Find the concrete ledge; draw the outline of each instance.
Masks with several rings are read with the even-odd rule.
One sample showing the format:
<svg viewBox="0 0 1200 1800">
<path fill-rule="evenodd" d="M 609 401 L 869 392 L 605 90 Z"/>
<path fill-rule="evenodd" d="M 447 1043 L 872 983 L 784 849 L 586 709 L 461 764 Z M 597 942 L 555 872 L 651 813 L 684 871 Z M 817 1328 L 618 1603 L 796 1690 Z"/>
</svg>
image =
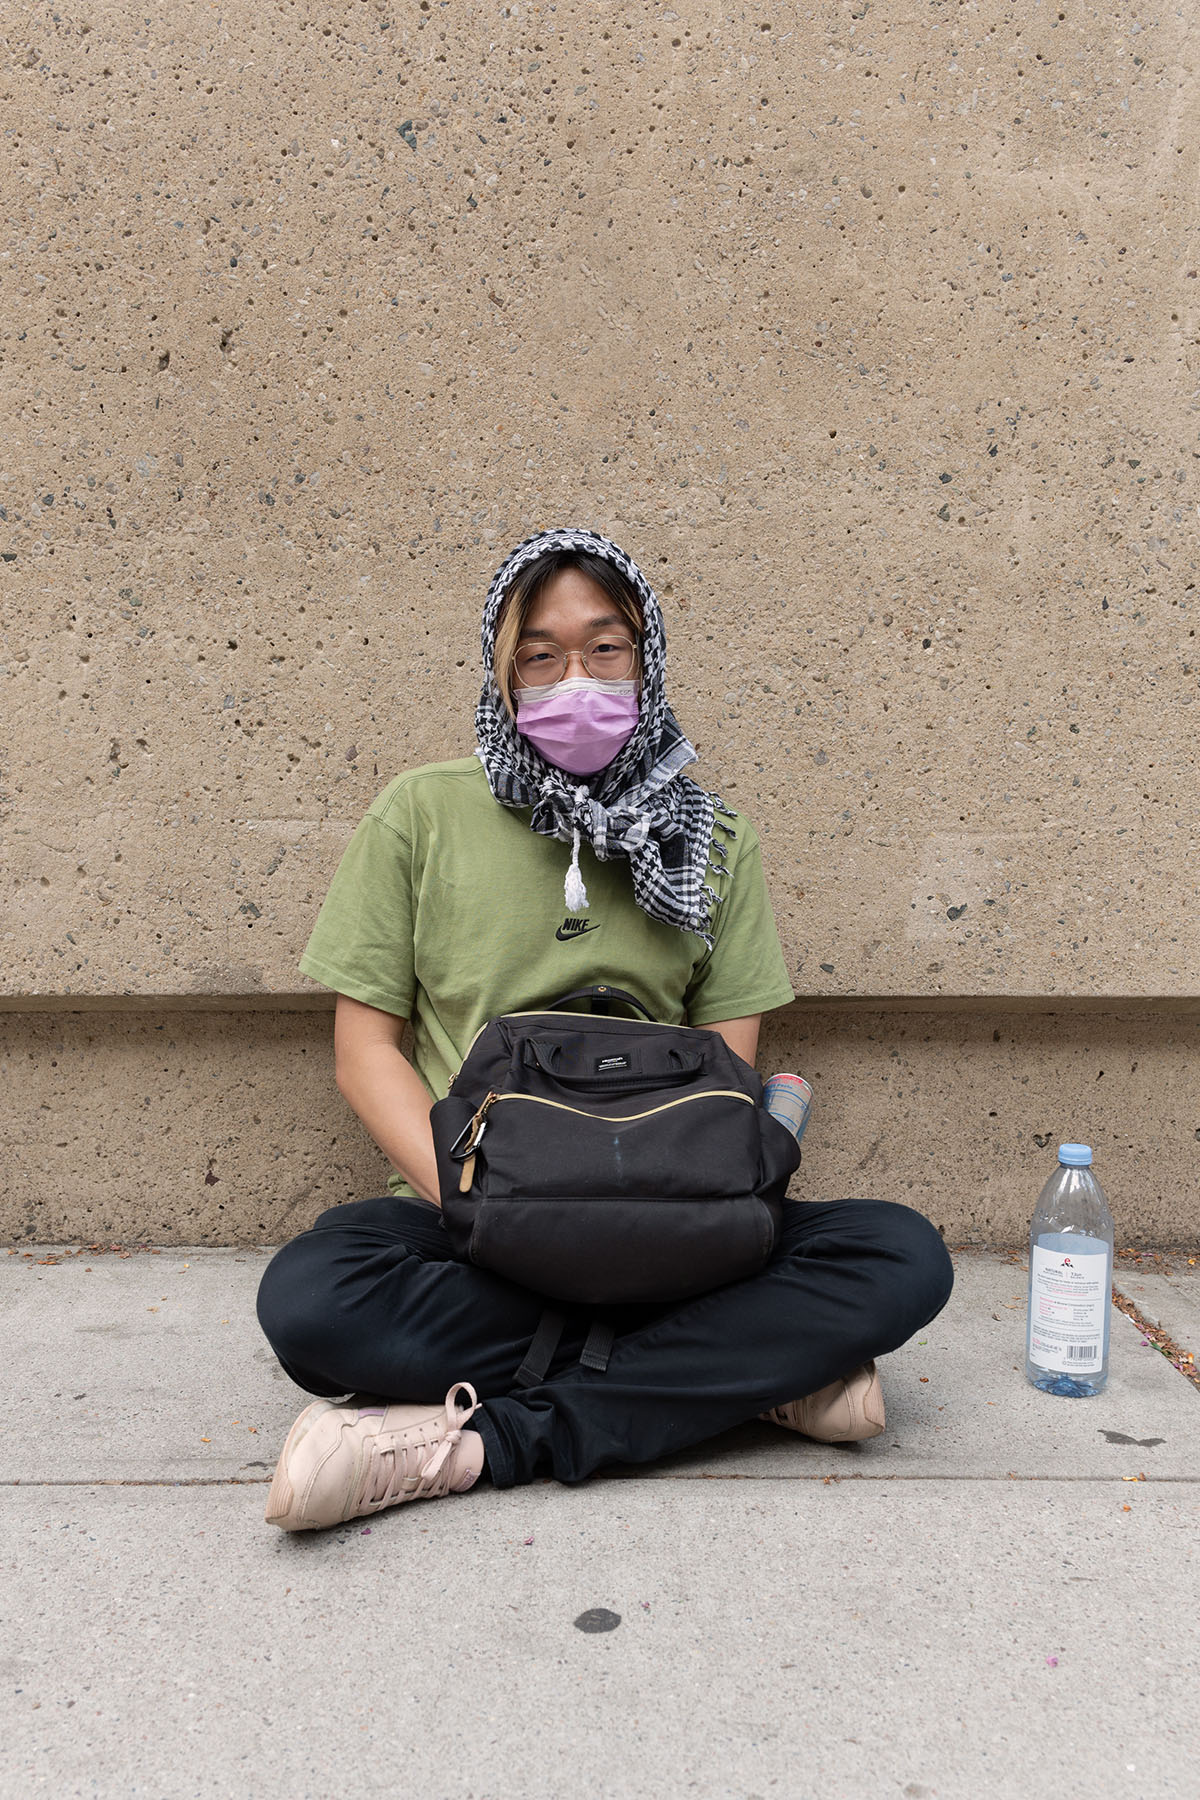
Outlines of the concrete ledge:
<svg viewBox="0 0 1200 1800">
<path fill-rule="evenodd" d="M 812 1013 L 833 1010 L 848 1014 L 901 1012 L 932 1015 L 986 1013 L 1039 1019 L 1060 1017 L 1107 1017 L 1159 1021 L 1200 1019 L 1200 994 L 1175 993 L 1164 995 L 1142 992 L 998 994 L 968 993 L 930 995 L 872 991 L 851 995 L 801 993 L 775 1016 L 782 1021 L 794 1021 Z M 113 993 L 80 994 L 68 992 L 0 993 L 0 1014 L 169 1013 L 312 1011 L 333 1013 L 337 997 L 329 990 L 308 984 L 295 990 L 217 990 L 189 992 Z"/>
<path fill-rule="evenodd" d="M 771 1016 L 764 1026 L 759 1066 L 800 1069 L 815 1085 L 814 1109 L 793 1191 L 799 1198 L 866 1194 L 913 1204 L 933 1219 L 951 1243 L 1019 1245 L 1060 1140 L 1091 1141 L 1123 1244 L 1196 1246 L 1200 1157 L 1194 1076 L 1200 1017 L 1191 1004 L 1050 1002 L 1020 1008 L 981 1000 L 909 1007 L 898 1002 L 798 1003 Z M 322 993 L 301 1008 L 199 1005 L 10 1013 L 0 1016 L 0 1063 L 8 1104 L 1 1128 L 0 1240 L 244 1244 L 283 1241 L 329 1205 L 385 1191 L 387 1166 L 333 1087 L 330 998 Z"/>
</svg>

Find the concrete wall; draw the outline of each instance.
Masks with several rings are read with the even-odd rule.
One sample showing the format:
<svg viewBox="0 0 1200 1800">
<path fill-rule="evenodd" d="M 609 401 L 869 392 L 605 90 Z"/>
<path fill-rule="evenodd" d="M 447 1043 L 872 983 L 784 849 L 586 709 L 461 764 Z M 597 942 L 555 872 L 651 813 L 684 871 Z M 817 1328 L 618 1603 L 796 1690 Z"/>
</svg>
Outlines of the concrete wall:
<svg viewBox="0 0 1200 1800">
<path fill-rule="evenodd" d="M 1018 1244 L 1065 1129 L 1093 1144 L 1123 1244 L 1196 1244 L 1198 1236 L 1185 1170 L 1200 1138 L 1194 1074 L 1195 1016 L 1190 1007 L 965 1003 L 911 1007 L 867 1003 L 790 1007 L 765 1030 L 762 1066 L 800 1066 L 815 1086 L 814 1110 L 793 1192 L 803 1198 L 871 1194 L 921 1207 L 954 1243 Z M 387 1165 L 333 1089 L 329 1012 L 155 1008 L 0 1017 L 0 1073 L 8 1104 L 3 1140 L 7 1229 L 14 1239 L 31 1242 L 272 1243 L 291 1236 L 326 1206 L 384 1191 Z"/>
<path fill-rule="evenodd" d="M 1108 1129 L 1131 1237 L 1193 1235 L 1198 1162 L 1192 1051 L 1200 1010 L 1195 895 L 1200 136 L 1197 6 L 958 5 L 511 5 L 444 0 L 128 8 L 103 0 L 86 8 L 12 4 L 2 22 L 4 444 L 0 451 L 4 888 L 0 950 L 12 1118 L 6 1227 L 17 1234 L 230 1238 L 283 1233 L 330 1191 L 359 1191 L 376 1166 L 324 1081 L 326 1020 L 294 968 L 316 905 L 352 823 L 395 769 L 470 749 L 480 597 L 502 553 L 532 528 L 594 522 L 637 555 L 665 601 L 675 708 L 703 752 L 702 776 L 758 818 L 793 980 L 809 1004 L 782 1016 L 770 1047 L 789 1063 L 818 1053 L 830 1071 L 808 1163 L 840 1189 L 889 1171 L 953 1232 L 1018 1230 L 1049 1153 L 1033 1139 Z M 1139 1068 L 1090 1112 L 1080 1083 L 1098 1048 Z M 908 1110 L 896 1110 L 888 1032 L 950 999 L 931 1035 L 905 1025 Z M 1010 1197 L 953 1179 L 983 1141 Z M 988 1046 L 996 1007 L 1006 1008 L 1002 1075 Z M 238 1173 L 206 1184 L 217 1142 Z M 992 1122 L 982 1102 L 994 1077 L 1009 1097 Z M 141 1131 L 151 1201 L 125 1131 Z"/>
</svg>

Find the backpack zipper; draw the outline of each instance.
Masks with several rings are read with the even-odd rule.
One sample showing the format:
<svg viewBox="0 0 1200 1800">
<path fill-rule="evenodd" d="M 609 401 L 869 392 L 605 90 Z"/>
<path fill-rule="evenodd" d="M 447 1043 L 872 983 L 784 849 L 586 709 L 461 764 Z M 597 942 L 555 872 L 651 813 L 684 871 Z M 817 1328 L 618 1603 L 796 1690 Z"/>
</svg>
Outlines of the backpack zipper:
<svg viewBox="0 0 1200 1800">
<path fill-rule="evenodd" d="M 682 1106 L 713 1098 L 728 1098 L 754 1106 L 756 1102 L 741 1090 L 706 1090 L 701 1093 L 684 1096 L 643 1111 L 621 1115 L 597 1114 L 586 1109 L 534 1095 L 506 1094 L 490 1091 L 485 1097 L 469 1124 L 464 1142 L 454 1147 L 451 1153 L 463 1157 L 463 1167 L 460 1177 L 459 1192 L 468 1192 L 474 1175 L 476 1153 L 487 1127 L 487 1115 L 494 1104 L 515 1101 L 546 1106 L 582 1117 L 614 1124 L 640 1121 Z"/>
<path fill-rule="evenodd" d="M 741 1090 L 705 1090 L 699 1093 L 686 1095 L 640 1112 L 618 1115 L 599 1114 L 579 1106 L 574 1106 L 540 1096 L 515 1093 L 490 1093 L 480 1112 L 488 1110 L 495 1103 L 516 1101 L 547 1106 L 608 1123 L 622 1123 L 638 1121 L 681 1106 L 712 1098 L 731 1098 L 755 1106 L 755 1101 Z"/>
</svg>

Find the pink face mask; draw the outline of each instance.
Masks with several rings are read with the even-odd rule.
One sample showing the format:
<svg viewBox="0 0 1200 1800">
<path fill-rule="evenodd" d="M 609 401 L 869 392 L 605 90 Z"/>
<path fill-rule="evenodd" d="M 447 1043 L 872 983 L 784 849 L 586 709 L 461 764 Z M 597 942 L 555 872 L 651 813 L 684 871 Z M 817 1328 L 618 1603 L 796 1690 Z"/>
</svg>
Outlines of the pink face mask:
<svg viewBox="0 0 1200 1800">
<path fill-rule="evenodd" d="M 574 775 L 591 775 L 611 763 L 633 734 L 639 715 L 636 680 L 608 681 L 579 677 L 563 680 L 545 689 L 516 689 L 517 729 L 548 762 Z"/>
</svg>

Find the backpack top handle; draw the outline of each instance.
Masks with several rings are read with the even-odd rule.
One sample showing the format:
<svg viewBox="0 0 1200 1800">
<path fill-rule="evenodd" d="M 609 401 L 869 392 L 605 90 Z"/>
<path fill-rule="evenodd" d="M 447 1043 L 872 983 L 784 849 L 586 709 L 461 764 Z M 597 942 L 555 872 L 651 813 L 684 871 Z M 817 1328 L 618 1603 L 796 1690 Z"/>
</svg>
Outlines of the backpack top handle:
<svg viewBox="0 0 1200 1800">
<path fill-rule="evenodd" d="M 591 1000 L 593 1012 L 598 1008 L 609 1009 L 613 1003 L 621 1003 L 643 1016 L 647 1021 L 655 1023 L 653 1016 L 644 1004 L 626 990 L 604 984 L 573 990 L 551 1003 L 546 1010 L 556 1010 L 577 999 Z"/>
</svg>

